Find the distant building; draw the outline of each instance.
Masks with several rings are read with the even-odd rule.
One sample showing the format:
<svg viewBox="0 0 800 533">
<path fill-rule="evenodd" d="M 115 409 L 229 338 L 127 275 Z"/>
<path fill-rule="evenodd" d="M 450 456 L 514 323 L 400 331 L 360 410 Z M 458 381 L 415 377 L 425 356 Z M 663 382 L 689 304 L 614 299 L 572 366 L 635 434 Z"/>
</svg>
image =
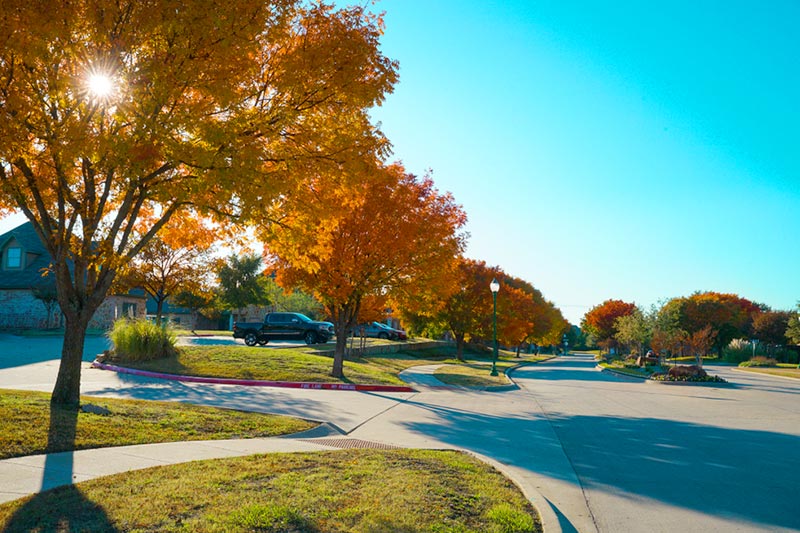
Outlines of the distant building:
<svg viewBox="0 0 800 533">
<path fill-rule="evenodd" d="M 0 329 L 31 329 L 64 327 L 63 316 L 55 299 L 55 279 L 50 270 L 52 259 L 38 237 L 32 225 L 29 221 L 0 236 Z M 96 312 L 88 327 L 95 329 L 108 329 L 117 318 L 124 316 L 145 318 L 145 297 L 133 294 L 109 295 Z"/>
</svg>

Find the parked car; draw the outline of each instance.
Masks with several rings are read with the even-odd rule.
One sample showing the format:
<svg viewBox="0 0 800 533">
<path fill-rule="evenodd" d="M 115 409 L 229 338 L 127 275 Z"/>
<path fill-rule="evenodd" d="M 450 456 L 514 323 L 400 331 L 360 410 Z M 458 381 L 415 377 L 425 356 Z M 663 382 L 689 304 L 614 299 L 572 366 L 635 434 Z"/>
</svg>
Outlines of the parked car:
<svg viewBox="0 0 800 533">
<path fill-rule="evenodd" d="M 332 323 L 328 322 L 315 321 L 300 313 L 274 312 L 266 315 L 263 323 L 257 323 L 236 322 L 233 327 L 233 338 L 243 338 L 247 346 L 265 345 L 271 340 L 304 340 L 307 344 L 324 343 L 329 341 L 334 335 L 334 327 Z"/>
<path fill-rule="evenodd" d="M 353 331 L 353 335 L 358 336 L 377 338 L 395 340 L 408 340 L 405 331 L 396 329 L 384 324 L 377 322 L 370 322 L 356 326 Z"/>
</svg>

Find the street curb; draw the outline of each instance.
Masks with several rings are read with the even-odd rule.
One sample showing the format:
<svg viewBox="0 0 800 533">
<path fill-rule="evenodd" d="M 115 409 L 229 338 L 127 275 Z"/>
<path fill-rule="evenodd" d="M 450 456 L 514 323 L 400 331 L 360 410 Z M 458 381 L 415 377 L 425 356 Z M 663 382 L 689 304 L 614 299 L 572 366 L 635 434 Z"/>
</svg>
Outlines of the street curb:
<svg viewBox="0 0 800 533">
<path fill-rule="evenodd" d="M 600 365 L 596 365 L 595 369 L 601 372 L 606 372 L 614 375 L 619 377 L 628 378 L 632 380 L 643 381 L 652 381 L 648 379 L 650 378 L 635 376 L 610 369 L 603 367 Z"/>
<path fill-rule="evenodd" d="M 296 382 L 235 379 L 176 375 L 146 371 L 111 365 L 95 361 L 90 365 L 94 368 L 125 374 L 182 382 L 233 385 L 320 390 L 366 391 L 375 392 L 418 392 L 414 389 L 407 386 L 354 384 L 336 383 Z"/>
</svg>

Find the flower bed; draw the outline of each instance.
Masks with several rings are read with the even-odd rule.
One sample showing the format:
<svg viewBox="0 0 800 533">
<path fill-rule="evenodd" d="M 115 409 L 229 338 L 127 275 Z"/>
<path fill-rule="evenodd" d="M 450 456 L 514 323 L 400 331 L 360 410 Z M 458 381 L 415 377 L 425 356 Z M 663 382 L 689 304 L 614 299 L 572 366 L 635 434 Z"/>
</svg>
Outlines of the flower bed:
<svg viewBox="0 0 800 533">
<path fill-rule="evenodd" d="M 689 366 L 677 366 L 670 368 L 668 372 L 662 372 L 651 374 L 650 379 L 654 381 L 673 382 L 704 383 L 727 383 L 727 381 L 717 376 L 710 375 L 703 369 L 694 365 Z"/>
</svg>

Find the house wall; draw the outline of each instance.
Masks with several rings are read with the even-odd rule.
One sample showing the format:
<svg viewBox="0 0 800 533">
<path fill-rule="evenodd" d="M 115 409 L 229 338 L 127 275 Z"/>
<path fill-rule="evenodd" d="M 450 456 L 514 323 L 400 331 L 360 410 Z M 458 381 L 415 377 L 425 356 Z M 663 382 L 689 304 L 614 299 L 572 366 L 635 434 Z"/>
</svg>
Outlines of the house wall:
<svg viewBox="0 0 800 533">
<path fill-rule="evenodd" d="M 46 308 L 42 301 L 35 298 L 29 290 L 19 290 L 8 289 L 0 291 L 0 328 L 22 328 L 27 329 L 44 328 L 48 327 L 47 312 Z M 56 305 L 54 315 L 51 321 L 50 327 L 57 327 L 61 325 L 61 315 Z"/>
<path fill-rule="evenodd" d="M 118 296 L 108 296 L 95 313 L 89 324 L 89 328 L 98 329 L 108 329 L 113 325 L 114 321 L 125 316 L 137 319 L 145 319 L 146 315 L 146 307 L 144 298 L 132 296 Z"/>
<path fill-rule="evenodd" d="M 0 290 L 0 328 L 11 329 L 33 329 L 62 327 L 64 323 L 59 307 L 55 306 L 54 315 L 48 323 L 47 311 L 44 304 L 33 296 L 30 290 L 7 290 Z M 145 319 L 145 302 L 143 298 L 127 296 L 109 296 L 97 311 L 89 324 L 89 328 L 96 329 L 109 329 L 116 319 L 126 315 L 135 318 Z"/>
</svg>

